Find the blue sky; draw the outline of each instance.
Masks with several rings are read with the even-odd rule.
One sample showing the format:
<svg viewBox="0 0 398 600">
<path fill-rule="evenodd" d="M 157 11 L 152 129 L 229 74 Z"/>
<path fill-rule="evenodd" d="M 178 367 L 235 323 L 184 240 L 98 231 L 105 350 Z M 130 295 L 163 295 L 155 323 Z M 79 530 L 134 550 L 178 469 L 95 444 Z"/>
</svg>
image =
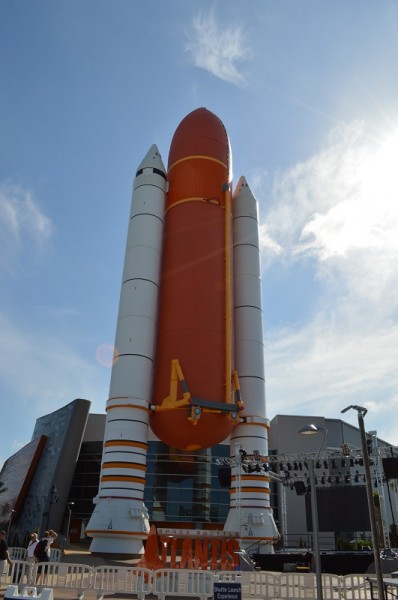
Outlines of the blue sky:
<svg viewBox="0 0 398 600">
<path fill-rule="evenodd" d="M 235 183 L 244 174 L 260 203 L 268 418 L 281 414 L 322 415 L 336 419 L 347 405 L 358 404 L 367 407 L 366 427 L 390 442 L 398 445 L 398 168 L 398 6 L 397 2 L 289 0 L 211 1 L 205 0 L 4 0 L 0 5 L 0 389 L 2 412 L 0 463 L 31 439 L 35 419 L 79 397 L 92 400 L 92 412 L 104 412 L 110 378 L 109 357 L 114 338 L 133 177 L 136 169 L 152 143 L 157 143 L 165 163 L 174 130 L 185 115 L 202 105 L 216 113 L 225 124 L 232 144 Z M 349 411 L 344 420 L 356 424 L 356 413 Z"/>
</svg>

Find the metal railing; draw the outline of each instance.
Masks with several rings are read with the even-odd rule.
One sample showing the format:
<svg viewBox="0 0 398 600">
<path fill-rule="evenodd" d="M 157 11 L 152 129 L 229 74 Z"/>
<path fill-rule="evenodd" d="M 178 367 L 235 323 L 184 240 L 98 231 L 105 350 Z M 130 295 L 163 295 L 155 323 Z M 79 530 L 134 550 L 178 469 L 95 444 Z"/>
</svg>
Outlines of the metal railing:
<svg viewBox="0 0 398 600">
<path fill-rule="evenodd" d="M 161 569 L 153 571 L 137 567 L 113 566 L 104 566 L 92 567 L 88 565 L 69 563 L 44 563 L 34 564 L 18 560 L 14 560 L 8 571 L 0 575 L 0 588 L 17 587 L 21 594 L 27 586 L 34 586 L 39 591 L 44 589 L 61 590 L 69 590 L 76 593 L 77 597 L 82 600 L 85 592 L 91 590 L 96 592 L 98 600 L 102 600 L 105 594 L 128 594 L 129 598 L 145 600 L 148 595 L 164 600 L 168 597 L 205 600 L 213 598 L 214 584 L 222 582 L 227 587 L 229 583 L 240 584 L 242 600 L 283 600 L 289 598 L 316 598 L 316 581 L 314 573 L 285 573 L 261 571 L 223 571 L 172 569 Z M 365 574 L 355 574 L 340 576 L 329 574 L 322 574 L 323 600 L 372 600 L 371 591 Z M 20 598 L 26 597 L 22 595 L 15 597 Z"/>
</svg>

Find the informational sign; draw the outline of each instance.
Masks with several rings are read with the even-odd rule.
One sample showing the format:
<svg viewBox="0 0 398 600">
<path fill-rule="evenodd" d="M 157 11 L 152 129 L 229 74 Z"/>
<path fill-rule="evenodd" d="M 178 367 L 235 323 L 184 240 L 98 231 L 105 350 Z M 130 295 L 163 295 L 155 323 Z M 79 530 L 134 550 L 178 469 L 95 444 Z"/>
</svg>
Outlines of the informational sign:
<svg viewBox="0 0 398 600">
<path fill-rule="evenodd" d="M 241 582 L 214 582 L 213 593 L 213 600 L 242 600 L 241 591 Z"/>
</svg>

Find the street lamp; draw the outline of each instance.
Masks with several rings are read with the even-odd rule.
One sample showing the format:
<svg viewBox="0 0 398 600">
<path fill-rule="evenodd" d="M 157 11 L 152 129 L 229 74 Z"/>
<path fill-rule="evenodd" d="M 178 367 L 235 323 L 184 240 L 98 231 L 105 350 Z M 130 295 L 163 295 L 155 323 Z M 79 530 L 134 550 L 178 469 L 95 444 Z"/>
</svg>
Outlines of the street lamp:
<svg viewBox="0 0 398 600">
<path fill-rule="evenodd" d="M 373 544 L 373 549 L 377 582 L 378 590 L 378 598 L 381 600 L 385 600 L 383 576 L 381 565 L 380 552 L 376 520 L 376 516 L 371 479 L 370 464 L 368 452 L 364 421 L 364 417 L 367 413 L 367 409 L 356 405 L 350 405 L 340 412 L 344 413 L 351 409 L 356 410 L 358 415 L 358 422 L 361 439 L 365 476 L 365 480 L 371 529 Z"/>
<path fill-rule="evenodd" d="M 74 502 L 72 501 L 67 503 L 68 513 L 68 517 L 67 528 L 66 537 L 67 543 L 69 546 L 70 542 L 69 533 L 70 528 L 71 516 L 72 512 L 72 508 L 71 508 L 74 504 Z"/>
<path fill-rule="evenodd" d="M 322 579 L 321 560 L 319 544 L 319 528 L 317 504 L 316 486 L 315 477 L 315 462 L 313 458 L 308 459 L 309 476 L 311 491 L 311 509 L 312 521 L 315 568 L 316 577 L 317 599 L 319 600 L 323 599 Z M 312 424 L 301 427 L 299 434 L 308 435 L 323 433 L 322 441 L 315 460 L 318 459 L 322 446 L 326 436 L 327 430 L 323 427 Z"/>
</svg>

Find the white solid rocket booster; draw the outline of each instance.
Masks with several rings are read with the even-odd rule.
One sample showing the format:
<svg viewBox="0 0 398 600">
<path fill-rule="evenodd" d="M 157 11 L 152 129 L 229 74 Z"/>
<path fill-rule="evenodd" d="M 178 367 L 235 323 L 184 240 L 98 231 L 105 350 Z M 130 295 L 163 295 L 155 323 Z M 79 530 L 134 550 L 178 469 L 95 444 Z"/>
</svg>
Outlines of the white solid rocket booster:
<svg viewBox="0 0 398 600">
<path fill-rule="evenodd" d="M 148 514 L 143 500 L 145 483 L 149 419 L 148 406 L 151 400 L 156 325 L 165 203 L 167 184 L 166 172 L 157 147 L 153 145 L 139 166 L 134 182 L 116 333 L 114 361 L 111 378 L 109 398 L 106 405 L 107 415 L 99 490 L 94 502 L 95 508 L 85 532 L 93 539 L 89 550 L 95 553 L 139 554 L 143 552 L 143 542 L 149 531 Z"/>
<path fill-rule="evenodd" d="M 257 203 L 244 177 L 240 177 L 234 193 L 232 205 L 233 215 L 233 236 L 235 347 L 236 368 L 238 373 L 244 408 L 240 415 L 242 422 L 235 427 L 231 435 L 230 450 L 233 459 L 230 509 L 225 526 L 226 531 L 240 530 L 243 546 L 248 545 L 257 540 L 268 541 L 271 549 L 272 545 L 279 537 L 270 507 L 270 498 L 269 477 L 264 471 L 248 473 L 243 472 L 240 465 L 239 449 L 244 450 L 251 457 L 256 450 L 262 458 L 268 456 L 268 435 L 269 421 L 266 417 L 263 327 L 262 314 L 261 279 L 258 214 Z"/>
</svg>

